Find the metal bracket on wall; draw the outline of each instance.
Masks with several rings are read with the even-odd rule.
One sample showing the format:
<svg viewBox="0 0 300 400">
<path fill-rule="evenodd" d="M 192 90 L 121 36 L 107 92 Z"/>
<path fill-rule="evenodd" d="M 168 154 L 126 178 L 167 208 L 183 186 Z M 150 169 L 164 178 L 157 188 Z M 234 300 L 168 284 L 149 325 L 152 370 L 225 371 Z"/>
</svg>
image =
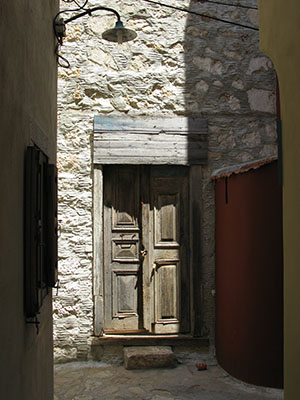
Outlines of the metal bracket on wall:
<svg viewBox="0 0 300 400">
<path fill-rule="evenodd" d="M 39 334 L 39 330 L 40 320 L 39 322 L 36 316 L 34 320 L 26 319 L 26 324 L 35 324 L 36 329 L 36 333 L 37 335 Z"/>
<path fill-rule="evenodd" d="M 58 292 L 61 286 L 60 285 L 60 280 L 58 280 L 55 286 L 52 287 L 56 289 L 56 297 L 58 294 Z"/>
</svg>

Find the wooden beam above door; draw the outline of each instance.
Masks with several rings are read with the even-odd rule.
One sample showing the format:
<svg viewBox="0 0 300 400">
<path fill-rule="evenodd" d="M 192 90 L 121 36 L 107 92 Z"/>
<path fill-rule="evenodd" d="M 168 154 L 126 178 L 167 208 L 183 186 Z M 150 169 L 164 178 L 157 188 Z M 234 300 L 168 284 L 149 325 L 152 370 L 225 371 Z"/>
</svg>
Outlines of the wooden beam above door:
<svg viewBox="0 0 300 400">
<path fill-rule="evenodd" d="M 93 160 L 94 164 L 145 164 L 160 165 L 164 164 L 173 165 L 193 165 L 197 164 L 205 165 L 207 161 L 208 135 L 208 126 L 207 119 L 186 117 L 163 117 L 157 118 L 143 117 L 95 116 L 94 121 L 94 149 Z"/>
</svg>

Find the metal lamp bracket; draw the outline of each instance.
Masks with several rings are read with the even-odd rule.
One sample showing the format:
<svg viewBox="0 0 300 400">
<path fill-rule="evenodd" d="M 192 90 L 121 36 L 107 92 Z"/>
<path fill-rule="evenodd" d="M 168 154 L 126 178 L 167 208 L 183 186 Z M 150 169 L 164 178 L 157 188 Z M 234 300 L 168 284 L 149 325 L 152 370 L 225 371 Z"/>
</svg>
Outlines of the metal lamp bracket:
<svg viewBox="0 0 300 400">
<path fill-rule="evenodd" d="M 68 12 L 68 10 L 64 10 L 58 13 L 55 17 L 53 23 L 54 34 L 55 34 L 58 43 L 56 49 L 56 54 L 58 59 L 62 59 L 65 63 L 65 65 L 58 63 L 64 67 L 69 68 L 70 66 L 69 62 L 63 57 L 59 53 L 59 48 L 63 43 L 63 39 L 66 35 L 66 25 L 71 22 L 86 15 L 91 16 L 93 12 L 100 10 L 107 11 L 113 13 L 117 17 L 117 21 L 115 27 L 106 31 L 102 35 L 102 39 L 112 42 L 116 42 L 121 43 L 129 41 L 135 39 L 137 35 L 133 30 L 127 29 L 124 26 L 121 20 L 119 13 L 115 10 L 108 7 L 99 6 L 88 9 L 84 9 L 84 11 L 69 18 L 65 20 L 59 16 L 63 13 Z"/>
</svg>

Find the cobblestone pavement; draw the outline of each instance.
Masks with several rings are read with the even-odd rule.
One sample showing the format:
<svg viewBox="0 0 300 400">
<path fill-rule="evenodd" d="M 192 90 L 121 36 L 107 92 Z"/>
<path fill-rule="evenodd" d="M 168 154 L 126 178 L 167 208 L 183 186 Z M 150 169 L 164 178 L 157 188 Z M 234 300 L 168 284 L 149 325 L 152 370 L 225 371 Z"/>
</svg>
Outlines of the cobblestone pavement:
<svg viewBox="0 0 300 400">
<path fill-rule="evenodd" d="M 198 371 L 195 365 L 182 364 L 173 369 L 126 370 L 123 366 L 112 365 L 96 362 L 74 362 L 74 363 L 55 365 L 55 391 L 54 400 L 130 400 L 134 399 L 151 400 L 177 400 L 190 399 L 213 400 L 261 400 L 265 399 L 274 400 L 283 400 L 283 390 L 263 388 L 245 384 L 231 377 L 217 365 L 209 365 L 207 371 Z"/>
</svg>

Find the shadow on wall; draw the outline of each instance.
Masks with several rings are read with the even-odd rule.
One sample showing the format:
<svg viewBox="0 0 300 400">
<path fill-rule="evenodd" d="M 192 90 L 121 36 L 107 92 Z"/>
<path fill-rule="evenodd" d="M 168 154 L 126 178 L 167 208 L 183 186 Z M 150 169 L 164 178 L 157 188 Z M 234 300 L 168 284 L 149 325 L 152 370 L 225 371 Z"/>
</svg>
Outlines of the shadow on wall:
<svg viewBox="0 0 300 400">
<path fill-rule="evenodd" d="M 192 201 L 193 212 L 200 224 L 195 233 L 198 238 L 197 246 L 193 249 L 195 332 L 208 328 L 211 336 L 213 329 L 212 317 L 213 309 L 211 290 L 214 284 L 214 227 L 214 190 L 210 181 L 211 172 L 219 168 L 269 157 L 276 154 L 266 153 L 269 147 L 268 126 L 274 122 L 275 106 L 275 77 L 270 60 L 258 51 L 258 32 L 189 14 L 186 24 L 184 51 L 186 74 L 185 101 L 186 111 L 189 116 L 189 127 L 192 132 L 195 119 L 201 117 L 208 121 L 208 165 L 201 167 L 191 167 L 195 172 L 195 184 L 204 204 L 201 211 Z M 273 163 L 257 172 L 239 176 L 230 181 L 240 180 L 239 195 L 234 197 L 229 205 L 220 202 L 220 182 L 217 186 L 217 266 L 219 273 L 217 284 L 217 335 L 216 348 L 219 362 L 228 372 L 241 379 L 259 385 L 282 387 L 282 247 L 281 224 L 281 192 L 277 179 L 277 165 Z M 190 2 L 190 10 L 253 26 L 256 11 L 205 4 L 196 0 Z M 190 135 L 188 145 L 189 159 L 193 158 L 195 143 Z M 255 224 L 254 232 L 248 229 Z M 245 221 L 237 216 L 243 214 Z M 249 4 L 256 7 L 256 1 Z M 201 302 L 196 300 L 201 296 Z"/>
</svg>

